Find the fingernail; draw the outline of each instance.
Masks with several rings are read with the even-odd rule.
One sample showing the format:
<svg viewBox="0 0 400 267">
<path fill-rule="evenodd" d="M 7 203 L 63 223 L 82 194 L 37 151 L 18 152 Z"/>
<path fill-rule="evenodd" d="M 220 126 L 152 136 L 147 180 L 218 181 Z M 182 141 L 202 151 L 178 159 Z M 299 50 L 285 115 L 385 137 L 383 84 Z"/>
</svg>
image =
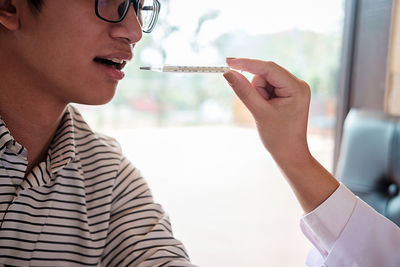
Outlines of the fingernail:
<svg viewBox="0 0 400 267">
<path fill-rule="evenodd" d="M 229 71 L 223 74 L 223 75 L 230 85 L 234 84 L 235 80 L 236 82 L 236 78 L 235 75 L 231 72 Z"/>
</svg>

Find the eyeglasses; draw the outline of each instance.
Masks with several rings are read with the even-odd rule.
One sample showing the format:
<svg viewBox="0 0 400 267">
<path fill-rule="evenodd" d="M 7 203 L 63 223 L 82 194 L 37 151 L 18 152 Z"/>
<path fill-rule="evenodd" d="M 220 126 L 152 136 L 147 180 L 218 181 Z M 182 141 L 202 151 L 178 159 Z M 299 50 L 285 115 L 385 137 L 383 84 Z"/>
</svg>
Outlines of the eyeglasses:
<svg viewBox="0 0 400 267">
<path fill-rule="evenodd" d="M 132 3 L 137 17 L 140 24 L 143 32 L 150 33 L 154 28 L 157 21 L 160 8 L 160 4 L 158 0 L 95 0 L 95 11 L 97 16 L 101 19 L 108 22 L 113 23 L 118 23 L 122 21 L 126 16 Z"/>
</svg>

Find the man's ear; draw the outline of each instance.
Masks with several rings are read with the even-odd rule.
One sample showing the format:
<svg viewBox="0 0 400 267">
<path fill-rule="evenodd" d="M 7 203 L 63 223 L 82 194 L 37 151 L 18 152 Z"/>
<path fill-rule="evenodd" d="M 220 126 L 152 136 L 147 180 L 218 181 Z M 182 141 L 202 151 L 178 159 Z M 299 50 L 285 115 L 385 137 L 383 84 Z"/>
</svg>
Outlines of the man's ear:
<svg viewBox="0 0 400 267">
<path fill-rule="evenodd" d="M 0 25 L 7 29 L 11 31 L 18 29 L 20 27 L 19 16 L 19 12 L 17 12 L 17 9 L 15 5 L 15 1 L 11 0 L 0 0 Z"/>
</svg>

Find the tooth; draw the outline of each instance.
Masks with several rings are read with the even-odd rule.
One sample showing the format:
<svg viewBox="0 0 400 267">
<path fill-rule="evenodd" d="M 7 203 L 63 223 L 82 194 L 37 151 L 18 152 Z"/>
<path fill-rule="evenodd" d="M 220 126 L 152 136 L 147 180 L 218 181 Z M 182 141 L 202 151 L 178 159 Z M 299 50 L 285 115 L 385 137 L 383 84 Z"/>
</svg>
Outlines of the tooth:
<svg viewBox="0 0 400 267">
<path fill-rule="evenodd" d="M 124 61 L 116 58 L 110 58 L 112 59 L 108 59 L 115 63 L 122 64 L 123 62 Z"/>
</svg>

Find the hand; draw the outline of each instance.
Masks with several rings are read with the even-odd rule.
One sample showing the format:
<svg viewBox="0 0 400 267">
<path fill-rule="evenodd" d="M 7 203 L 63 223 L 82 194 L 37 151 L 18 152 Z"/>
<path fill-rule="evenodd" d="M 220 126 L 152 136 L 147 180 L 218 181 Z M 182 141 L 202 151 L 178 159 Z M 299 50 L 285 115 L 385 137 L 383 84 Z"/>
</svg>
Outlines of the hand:
<svg viewBox="0 0 400 267">
<path fill-rule="evenodd" d="M 235 71 L 229 71 L 223 75 L 227 80 L 238 96 L 250 111 L 255 119 L 259 134 L 265 147 L 270 152 L 277 162 L 294 160 L 299 157 L 305 157 L 309 153 L 306 136 L 310 97 L 310 88 L 304 81 L 300 80 L 283 68 L 272 62 L 260 61 L 262 60 L 227 58 L 227 64 L 234 69 L 248 72 L 255 75 L 251 83 L 241 74 Z"/>
<path fill-rule="evenodd" d="M 306 214 L 315 209 L 335 191 L 339 185 L 335 178 L 314 159 L 308 149 L 306 134 L 310 100 L 310 88 L 304 81 L 300 80 L 283 68 L 274 63 L 249 59 L 227 59 L 227 64 L 234 69 L 250 72 L 255 75 L 251 83 L 242 75 L 235 71 L 227 71 L 224 76 L 238 96 L 250 111 L 255 119 L 259 134 L 265 146 L 281 168 Z"/>
</svg>

